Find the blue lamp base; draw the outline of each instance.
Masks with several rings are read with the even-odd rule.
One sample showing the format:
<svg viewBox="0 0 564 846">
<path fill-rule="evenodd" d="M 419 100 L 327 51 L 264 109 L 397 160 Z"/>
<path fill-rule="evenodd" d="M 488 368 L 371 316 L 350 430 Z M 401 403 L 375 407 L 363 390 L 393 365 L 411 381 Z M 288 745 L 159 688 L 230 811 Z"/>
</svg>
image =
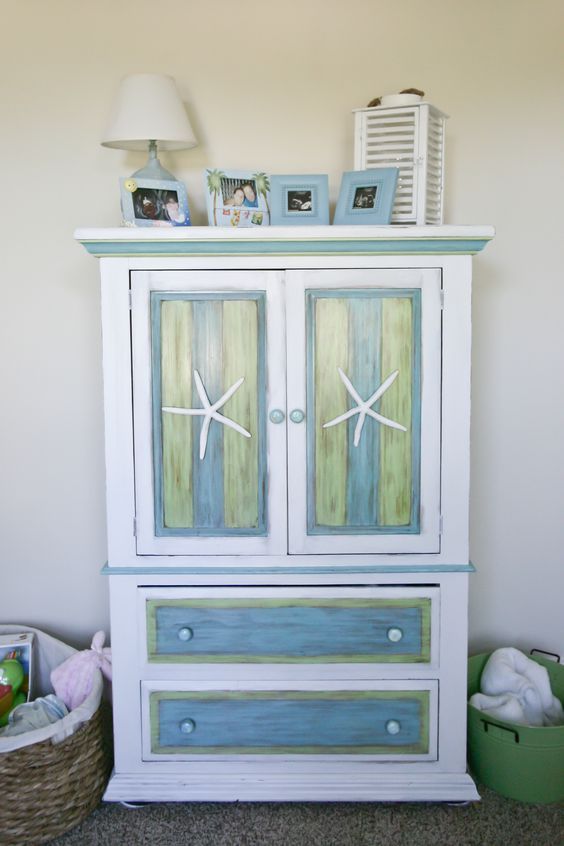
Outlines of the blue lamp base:
<svg viewBox="0 0 564 846">
<path fill-rule="evenodd" d="M 149 157 L 147 162 L 144 167 L 134 172 L 131 176 L 134 178 L 140 178 L 177 181 L 174 175 L 162 167 L 157 155 L 157 141 L 149 141 Z"/>
</svg>

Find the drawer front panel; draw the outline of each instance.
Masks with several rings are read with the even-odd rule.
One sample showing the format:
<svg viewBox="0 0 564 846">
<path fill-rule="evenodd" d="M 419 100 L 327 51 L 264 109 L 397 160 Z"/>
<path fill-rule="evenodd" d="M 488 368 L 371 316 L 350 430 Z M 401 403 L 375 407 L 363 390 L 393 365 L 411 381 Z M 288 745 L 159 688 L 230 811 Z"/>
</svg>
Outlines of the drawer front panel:
<svg viewBox="0 0 564 846">
<path fill-rule="evenodd" d="M 154 755 L 213 754 L 340 754 L 427 755 L 429 751 L 429 690 L 389 691 L 349 691 L 251 691 L 237 692 L 215 691 L 197 692 L 155 691 L 150 694 L 150 752 Z"/>
<path fill-rule="evenodd" d="M 210 599 L 146 600 L 148 652 L 149 662 L 242 662 L 249 663 L 414 662 L 425 663 L 430 661 L 431 598 L 386 599 L 271 599 Z"/>
</svg>

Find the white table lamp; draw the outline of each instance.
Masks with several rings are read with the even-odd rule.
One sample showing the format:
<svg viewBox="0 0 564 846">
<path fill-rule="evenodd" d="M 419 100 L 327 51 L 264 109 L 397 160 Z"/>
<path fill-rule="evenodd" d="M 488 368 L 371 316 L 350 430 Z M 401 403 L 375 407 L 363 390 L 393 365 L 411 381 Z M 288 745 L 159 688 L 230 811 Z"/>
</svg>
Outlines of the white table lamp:
<svg viewBox="0 0 564 846">
<path fill-rule="evenodd" d="M 192 128 L 173 78 L 163 74 L 130 74 L 122 80 L 113 104 L 113 108 L 108 125 L 101 142 L 102 146 L 135 151 L 148 150 L 149 156 L 147 164 L 131 176 L 164 180 L 175 180 L 174 176 L 162 167 L 157 156 L 157 144 L 161 150 L 176 150 L 194 147 L 197 143 Z"/>
</svg>

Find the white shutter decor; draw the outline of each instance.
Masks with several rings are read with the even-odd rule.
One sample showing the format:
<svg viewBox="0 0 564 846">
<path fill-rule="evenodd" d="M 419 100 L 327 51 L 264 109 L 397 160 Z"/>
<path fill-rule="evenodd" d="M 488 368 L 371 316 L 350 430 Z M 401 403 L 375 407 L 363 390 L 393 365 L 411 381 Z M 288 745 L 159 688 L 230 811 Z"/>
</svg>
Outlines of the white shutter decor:
<svg viewBox="0 0 564 846">
<path fill-rule="evenodd" d="M 355 137 L 354 170 L 394 166 L 400 169 L 391 221 L 392 224 L 443 224 L 444 148 L 444 131 L 447 116 L 429 103 L 391 107 L 380 106 L 355 110 Z"/>
</svg>

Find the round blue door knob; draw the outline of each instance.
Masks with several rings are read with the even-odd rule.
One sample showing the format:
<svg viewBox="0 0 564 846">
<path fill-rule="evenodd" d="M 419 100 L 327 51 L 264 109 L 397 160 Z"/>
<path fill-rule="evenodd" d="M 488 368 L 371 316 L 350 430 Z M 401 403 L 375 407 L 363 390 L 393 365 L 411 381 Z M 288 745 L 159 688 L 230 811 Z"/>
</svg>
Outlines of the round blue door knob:
<svg viewBox="0 0 564 846">
<path fill-rule="evenodd" d="M 178 640 L 185 642 L 191 640 L 193 636 L 193 632 L 191 628 L 187 627 L 181 627 L 178 632 Z"/>
<path fill-rule="evenodd" d="M 180 731 L 185 734 L 190 734 L 194 732 L 196 728 L 195 721 L 191 719 L 184 719 L 180 724 Z"/>
<path fill-rule="evenodd" d="M 274 409 L 269 413 L 269 418 L 273 424 L 279 424 L 283 422 L 285 418 L 284 412 L 279 409 Z"/>
<path fill-rule="evenodd" d="M 402 640 L 403 636 L 403 632 L 401 628 L 397 627 L 390 627 L 387 631 L 387 637 L 390 642 L 396 643 Z"/>
<path fill-rule="evenodd" d="M 304 412 L 300 409 L 293 409 L 290 414 L 290 418 L 293 423 L 299 424 L 304 420 L 305 416 Z"/>
</svg>

